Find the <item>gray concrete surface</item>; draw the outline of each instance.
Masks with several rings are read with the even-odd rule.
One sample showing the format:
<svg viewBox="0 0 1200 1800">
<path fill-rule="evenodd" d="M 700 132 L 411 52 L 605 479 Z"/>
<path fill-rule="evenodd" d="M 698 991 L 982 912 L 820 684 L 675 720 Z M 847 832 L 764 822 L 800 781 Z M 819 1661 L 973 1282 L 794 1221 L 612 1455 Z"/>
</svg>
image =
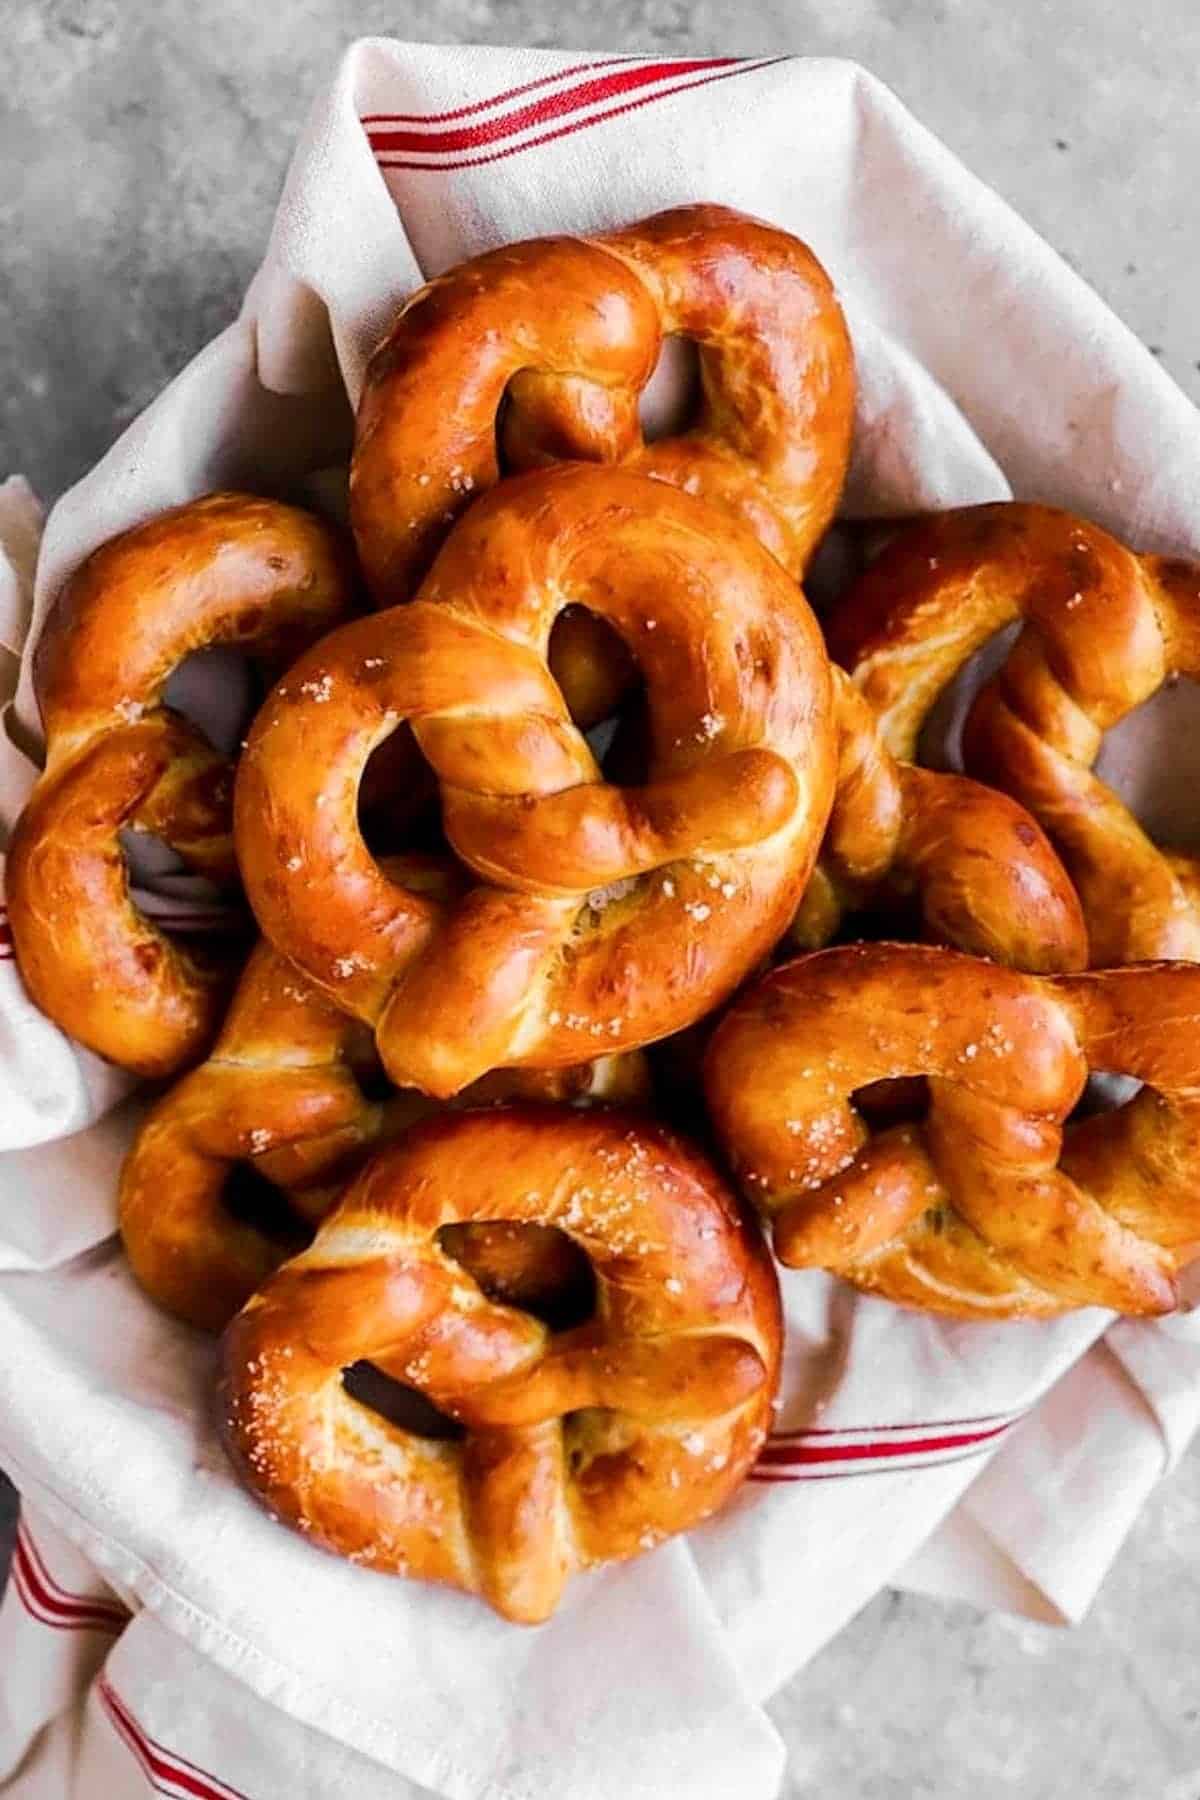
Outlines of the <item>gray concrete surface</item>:
<svg viewBox="0 0 1200 1800">
<path fill-rule="evenodd" d="M 1140 333 L 1188 393 L 1200 398 L 1200 252 L 1195 193 L 1200 141 L 1193 72 L 1200 57 L 1200 11 L 1193 0 L 1056 0 L 1049 6 L 1026 0 L 762 0 L 409 0 L 293 0 L 275 7 L 239 0 L 0 0 L 4 52 L 0 99 L 0 472 L 21 467 L 50 498 L 82 471 L 163 383 L 230 316 L 258 256 L 296 126 L 342 44 L 364 31 L 418 38 L 687 53 L 783 51 L 851 55 L 876 70 L 978 172 L 1017 205 Z M 884 1595 L 773 1704 L 792 1753 L 787 1793 L 845 1800 L 996 1800 L 1018 1790 L 1026 1800 L 1200 1800 L 1200 1690 L 1195 1679 L 1200 1610 L 1200 1458 L 1191 1458 L 1153 1501 L 1085 1626 L 1064 1634 Z"/>
</svg>

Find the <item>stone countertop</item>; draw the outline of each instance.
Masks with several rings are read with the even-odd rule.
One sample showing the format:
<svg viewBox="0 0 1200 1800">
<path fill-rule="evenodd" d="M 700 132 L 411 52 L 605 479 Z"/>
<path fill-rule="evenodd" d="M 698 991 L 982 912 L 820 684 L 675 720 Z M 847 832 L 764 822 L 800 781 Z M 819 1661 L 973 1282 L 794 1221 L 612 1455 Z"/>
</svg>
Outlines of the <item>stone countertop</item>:
<svg viewBox="0 0 1200 1800">
<path fill-rule="evenodd" d="M 1195 193 L 1200 137 L 1193 73 L 1200 59 L 1200 11 L 1193 0 L 1057 0 L 1052 8 L 984 0 L 618 0 L 606 6 L 570 0 L 298 0 L 273 8 L 238 0 L 5 0 L 5 93 L 0 108 L 0 256 L 6 299 L 0 314 L 0 474 L 21 468 L 50 500 L 87 467 L 176 370 L 232 316 L 259 255 L 298 124 L 343 44 L 360 33 L 400 33 L 410 38 L 693 54 L 787 52 L 852 56 L 886 79 L 918 116 L 1027 217 L 1138 332 L 1188 394 L 1200 399 L 1200 250 Z M 1193 1680 L 1200 1609 L 1200 1456 L 1190 1456 L 1149 1505 L 1085 1625 L 1070 1633 L 893 1595 L 880 1596 L 771 1706 L 792 1755 L 785 1795 L 851 1800 L 997 1800 L 1017 1790 L 1025 1800 L 1200 1800 L 1200 1696 Z"/>
</svg>

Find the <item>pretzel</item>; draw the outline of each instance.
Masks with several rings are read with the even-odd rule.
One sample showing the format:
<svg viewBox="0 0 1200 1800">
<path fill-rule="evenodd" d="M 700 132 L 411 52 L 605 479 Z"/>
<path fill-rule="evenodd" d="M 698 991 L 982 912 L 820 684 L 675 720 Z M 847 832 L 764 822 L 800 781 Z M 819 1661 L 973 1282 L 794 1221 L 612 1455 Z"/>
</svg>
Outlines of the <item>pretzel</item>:
<svg viewBox="0 0 1200 1800">
<path fill-rule="evenodd" d="M 336 536 L 319 519 L 277 502 L 232 493 L 212 495 L 167 512 L 105 543 L 84 562 L 66 586 L 38 645 L 36 684 L 47 741 L 46 765 L 13 832 L 6 869 L 9 918 L 20 974 L 39 1008 L 80 1043 L 144 1076 L 163 1076 L 200 1057 L 216 1032 L 233 974 L 232 957 L 181 946 L 138 911 L 131 898 L 119 833 L 128 830 L 157 833 L 197 872 L 226 883 L 236 876 L 230 834 L 231 768 L 200 733 L 163 701 L 166 680 L 191 651 L 229 643 L 275 670 L 351 611 L 354 589 L 348 561 Z"/>
<path fill-rule="evenodd" d="M 230 1326 L 222 1347 L 225 1440 L 242 1477 L 274 1514 L 323 1546 L 367 1566 L 477 1592 L 507 1619 L 533 1624 L 550 1616 L 572 1571 L 634 1556 L 711 1514 L 733 1494 L 763 1442 L 778 1374 L 781 1338 L 778 1290 L 767 1249 L 706 1161 L 661 1127 L 622 1114 L 518 1108 L 432 1118 L 374 1158 L 320 1229 L 312 1247 L 273 1275 Z M 573 1328 L 553 1333 L 536 1317 L 495 1301 L 445 1248 L 444 1233 L 465 1223 L 496 1220 L 558 1229 L 589 1257 L 595 1277 L 595 1314 Z M 461 1429 L 454 1438 L 426 1439 L 386 1421 L 345 1391 L 341 1373 L 363 1361 L 421 1394 Z"/>
<path fill-rule="evenodd" d="M 725 207 L 689 204 L 602 236 L 538 238 L 488 252 L 440 276 L 409 299 L 368 366 L 359 412 L 350 486 L 353 528 L 370 585 L 381 605 L 410 597 L 452 522 L 501 472 L 565 459 L 620 463 L 699 494 L 740 517 L 797 578 L 835 512 L 849 460 L 854 401 L 854 357 L 833 286 L 812 253 L 790 234 Z M 608 711 L 627 673 L 588 614 L 568 613 L 556 636 L 553 666 L 579 722 L 589 724 Z M 646 445 L 637 407 L 668 333 L 690 338 L 699 348 L 703 395 L 690 430 Z"/>
<path fill-rule="evenodd" d="M 1200 564 L 1135 554 L 1096 526 L 1046 507 L 996 503 L 947 513 L 902 532 L 868 570 L 826 626 L 830 645 L 880 717 L 885 742 L 896 756 L 912 758 L 924 718 L 959 668 L 995 632 L 1019 617 L 1026 625 L 998 674 L 981 688 L 962 735 L 966 768 L 1021 801 L 1043 824 L 1079 890 L 1096 965 L 1163 958 L 1200 959 L 1200 861 L 1157 848 L 1116 795 L 1091 771 L 1106 731 L 1176 675 L 1200 676 Z"/>
<path fill-rule="evenodd" d="M 826 950 L 780 967 L 737 1002 L 715 1033 L 704 1071 L 710 1117 L 744 1187 L 773 1220 L 776 1255 L 789 1266 L 829 1268 L 870 1293 L 936 1312 L 992 1318 L 1044 1316 L 1091 1304 L 1131 1314 L 1164 1314 L 1179 1302 L 1177 1274 L 1200 1250 L 1200 968 L 1175 963 L 1048 977 L 1019 973 L 945 949 L 879 944 Z M 884 1077 L 928 1076 L 927 1117 L 872 1134 L 853 1103 L 857 1090 Z M 1091 1070 L 1127 1075 L 1146 1084 L 1127 1105 L 1066 1124 Z"/>
<path fill-rule="evenodd" d="M 429 1114 L 432 1105 L 410 1091 L 372 1097 L 377 1070 L 369 1031 L 334 1005 L 270 946 L 260 941 L 247 963 L 217 1042 L 206 1062 L 183 1077 L 151 1110 L 126 1157 L 119 1186 L 119 1225 L 131 1267 L 141 1286 L 165 1311 L 204 1330 L 219 1332 L 285 1256 L 303 1246 L 369 1149 Z M 644 1101 L 649 1094 L 645 1058 L 633 1053 L 561 1071 L 512 1073 L 486 1078 L 463 1097 L 478 1106 L 521 1095 L 579 1104 Z M 465 1248 L 495 1287 L 520 1278 L 525 1296 L 552 1294 L 565 1277 L 554 1246 L 542 1259 L 531 1259 L 524 1243 L 517 1258 L 503 1228 L 474 1229 Z M 389 872 L 415 891 L 449 896 L 456 885 L 446 860 L 413 854 L 389 860 Z"/>
<path fill-rule="evenodd" d="M 818 627 L 784 571 L 744 528 L 690 496 L 626 471 L 566 465 L 512 479 L 479 501 L 456 527 L 415 602 L 341 628 L 293 668 L 258 715 L 239 769 L 235 804 L 237 845 L 248 896 L 264 934 L 343 1008 L 374 1026 L 380 1057 L 393 1082 L 445 1099 L 493 1067 L 554 1068 L 642 1045 L 687 1025 L 724 999 L 784 931 L 806 882 L 831 802 L 835 766 L 828 665 Z M 388 881 L 365 847 L 355 821 L 358 780 L 371 750 L 406 718 L 440 781 L 446 837 L 481 881 L 455 907 L 441 907 Z M 606 785 L 545 664 L 553 619 L 570 601 L 583 601 L 617 629 L 647 676 L 651 753 L 646 784 L 624 789 Z"/>
<path fill-rule="evenodd" d="M 140 1284 L 166 1311 L 204 1330 L 218 1331 L 288 1252 L 302 1245 L 336 1193 L 337 1173 L 351 1166 L 355 1152 L 379 1139 L 387 1116 L 384 1105 L 369 1100 L 356 1079 L 351 1047 L 364 1030 L 322 997 L 269 946 L 260 943 L 251 956 L 218 1040 L 207 1062 L 190 1072 L 150 1111 L 121 1170 L 119 1225 L 133 1272 Z M 231 1209 L 231 1178 L 250 1169 L 260 1178 L 243 1183 L 244 1196 L 267 1183 L 282 1191 L 267 1225 Z"/>
<path fill-rule="evenodd" d="M 924 932 L 932 940 L 1038 973 L 1080 969 L 1087 965 L 1087 937 L 1078 898 L 1044 834 L 1024 808 L 1006 796 L 962 776 L 925 770 L 891 756 L 871 707 L 840 669 L 833 672 L 839 735 L 839 773 L 833 809 L 818 864 L 787 936 L 798 950 L 823 947 L 841 927 L 846 914 L 913 898 L 918 903 Z"/>
</svg>

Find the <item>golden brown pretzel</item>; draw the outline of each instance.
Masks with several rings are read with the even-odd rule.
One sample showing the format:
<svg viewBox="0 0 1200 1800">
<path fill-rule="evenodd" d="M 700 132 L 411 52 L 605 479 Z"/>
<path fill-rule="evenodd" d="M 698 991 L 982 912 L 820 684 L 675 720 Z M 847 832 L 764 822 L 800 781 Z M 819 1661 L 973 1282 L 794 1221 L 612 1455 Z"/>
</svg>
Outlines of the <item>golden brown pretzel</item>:
<svg viewBox="0 0 1200 1800">
<path fill-rule="evenodd" d="M 216 494 L 172 510 L 107 542 L 89 557 L 65 587 L 39 644 L 35 679 L 48 744 L 46 766 L 13 833 L 6 870 L 8 908 L 18 966 L 40 1010 L 87 1047 L 140 1074 L 159 1077 L 201 1057 L 217 1028 L 233 971 L 230 960 L 181 946 L 141 914 L 132 902 L 119 834 L 124 828 L 152 832 L 171 844 L 196 872 L 227 881 L 235 874 L 229 830 L 231 767 L 194 727 L 164 704 L 163 691 L 172 672 L 192 651 L 215 644 L 234 645 L 273 671 L 352 611 L 354 588 L 348 557 L 328 526 L 298 509 L 245 495 Z"/>
<path fill-rule="evenodd" d="M 1176 674 L 1200 676 L 1200 564 L 1135 554 L 1095 525 L 1047 507 L 1002 502 L 943 514 L 905 531 L 891 542 L 826 624 L 830 646 L 880 716 L 886 743 L 896 756 L 913 758 L 921 727 L 936 698 L 975 650 L 1000 628 L 1021 617 L 1026 626 L 998 674 L 983 687 L 971 709 L 962 740 L 968 771 L 1014 795 L 1042 822 L 1079 890 L 1096 965 L 1160 958 L 1200 959 L 1200 862 L 1156 848 L 1121 801 L 1091 771 L 1105 732 Z"/>
<path fill-rule="evenodd" d="M 793 574 L 799 575 L 835 509 L 847 468 L 853 415 L 853 362 L 849 337 L 832 285 L 812 253 L 790 234 L 726 207 L 690 204 L 601 236 L 539 238 L 493 250 L 440 276 L 410 298 L 370 363 L 360 404 L 351 482 L 352 520 L 368 580 L 381 604 L 409 597 L 445 536 L 447 523 L 499 477 L 498 436 L 518 469 L 554 460 L 621 461 L 728 507 L 744 519 Z M 699 345 L 704 394 L 698 418 L 683 435 L 643 445 L 637 399 L 654 369 L 665 334 L 681 334 Z"/>
<path fill-rule="evenodd" d="M 141 1286 L 169 1313 L 205 1330 L 220 1331 L 272 1269 L 303 1245 L 369 1148 L 429 1114 L 432 1105 L 411 1091 L 371 1095 L 378 1074 L 369 1030 L 336 1007 L 264 941 L 250 956 L 211 1056 L 174 1086 L 148 1114 L 125 1160 L 119 1187 L 119 1224 L 131 1267 Z M 631 1053 L 560 1071 L 507 1073 L 478 1082 L 465 1098 L 478 1106 L 518 1096 L 576 1103 L 644 1101 L 649 1095 L 645 1057 Z M 414 891 L 449 898 L 456 885 L 444 859 L 412 855 L 388 860 L 389 872 Z M 503 1232 L 470 1232 L 463 1252 L 471 1267 L 501 1288 L 512 1249 Z M 561 1258 L 531 1259 L 524 1243 L 515 1270 L 528 1292 L 551 1293 L 562 1277 Z"/>
<path fill-rule="evenodd" d="M 832 284 L 812 253 L 789 233 L 722 206 L 689 204 L 603 236 L 538 238 L 487 252 L 435 279 L 409 299 L 369 365 L 359 410 L 351 482 L 352 522 L 368 579 L 380 605 L 410 597 L 454 518 L 506 468 L 520 470 L 566 459 L 620 463 L 699 494 L 740 517 L 798 578 L 837 506 L 849 459 L 854 402 L 854 356 Z M 569 609 L 556 632 L 551 664 L 577 721 L 586 727 L 611 711 L 629 675 L 628 665 L 589 614 Z M 699 349 L 703 397 L 687 431 L 646 445 L 637 406 L 668 333 L 692 339 Z"/>
<path fill-rule="evenodd" d="M 228 1329 L 222 1351 L 226 1439 L 241 1475 L 276 1515 L 330 1549 L 372 1567 L 476 1591 L 510 1620 L 537 1622 L 553 1613 L 570 1572 L 636 1554 L 708 1516 L 730 1497 L 751 1464 L 766 1432 L 779 1364 L 781 1328 L 777 1283 L 762 1239 L 704 1159 L 662 1128 L 628 1115 L 519 1108 L 434 1118 L 371 1160 L 305 1252 L 273 1275 Z M 594 1315 L 573 1329 L 552 1333 L 536 1317 L 493 1301 L 445 1248 L 446 1227 L 498 1220 L 559 1229 L 590 1257 L 597 1289 Z M 386 1422 L 344 1391 L 341 1372 L 365 1360 L 417 1391 L 463 1428 L 461 1439 L 433 1441 Z"/>
<path fill-rule="evenodd" d="M 1167 1312 L 1178 1303 L 1177 1271 L 1200 1252 L 1200 969 L 1182 962 L 1039 978 L 934 947 L 879 944 L 823 951 L 780 967 L 737 1002 L 714 1035 L 704 1072 L 710 1117 L 747 1191 L 773 1219 L 776 1253 L 790 1266 L 821 1266 L 884 1298 L 940 1312 L 991 1317 L 1049 1315 L 1092 1303 L 1135 1315 Z M 928 1076 L 927 1118 L 871 1134 L 853 1104 L 857 1090 L 882 1078 Z M 1146 1086 L 1123 1107 L 1065 1125 L 1091 1069 L 1134 1077 Z"/>
<path fill-rule="evenodd" d="M 834 691 L 839 733 L 839 774 L 832 813 L 818 863 L 787 937 L 798 951 L 822 947 L 837 933 L 845 914 L 910 896 L 918 902 L 925 934 L 931 940 L 1035 972 L 1067 971 L 1087 966 L 1087 936 L 1078 897 L 1040 827 L 1017 802 L 975 781 L 898 761 L 887 748 L 873 710 L 840 669 L 834 669 Z"/>
<path fill-rule="evenodd" d="M 381 1058 L 393 1081 L 445 1098 L 496 1066 L 554 1068 L 647 1043 L 697 1019 L 726 996 L 782 934 L 807 879 L 831 801 L 835 765 L 828 665 L 818 628 L 787 575 L 746 529 L 686 494 L 626 472 L 570 465 L 514 478 L 479 501 L 455 528 L 416 601 L 342 628 L 306 656 L 269 697 L 253 728 L 236 783 L 236 839 L 247 892 L 264 933 L 342 1006 L 375 1026 Z M 455 908 L 440 909 L 389 881 L 366 849 L 356 824 L 356 792 L 366 757 L 405 718 L 440 779 L 446 837 L 481 880 Z M 605 783 L 545 664 L 555 616 L 570 601 L 582 601 L 614 625 L 647 674 L 652 750 L 645 784 L 624 790 Z"/>
<path fill-rule="evenodd" d="M 189 1073 L 158 1102 L 142 1126 L 122 1169 L 119 1197 L 120 1229 L 134 1274 L 144 1289 L 168 1312 L 206 1330 L 219 1331 L 284 1256 L 302 1245 L 335 1196 L 339 1173 L 347 1177 L 356 1152 L 381 1137 L 391 1109 L 367 1097 L 356 1078 L 354 1051 L 365 1030 L 326 1000 L 270 946 L 260 942 L 247 965 L 219 1038 L 208 1060 Z M 269 1231 L 253 1216 L 238 1216 L 229 1203 L 231 1177 L 251 1169 L 260 1179 L 247 1184 L 258 1199 L 263 1183 L 282 1190 Z"/>
</svg>

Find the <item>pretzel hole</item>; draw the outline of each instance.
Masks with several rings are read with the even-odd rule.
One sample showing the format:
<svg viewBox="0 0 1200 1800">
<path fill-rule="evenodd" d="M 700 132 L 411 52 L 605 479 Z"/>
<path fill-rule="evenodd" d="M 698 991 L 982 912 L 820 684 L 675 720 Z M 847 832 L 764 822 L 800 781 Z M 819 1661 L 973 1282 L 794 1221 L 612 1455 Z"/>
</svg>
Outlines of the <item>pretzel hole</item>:
<svg viewBox="0 0 1200 1800">
<path fill-rule="evenodd" d="M 237 1223 L 251 1227 L 290 1253 L 305 1248 L 311 1240 L 312 1231 L 292 1209 L 285 1194 L 248 1162 L 235 1162 L 229 1170 L 222 1187 L 220 1199 L 223 1208 Z"/>
<path fill-rule="evenodd" d="M 926 717 L 918 739 L 916 761 L 922 766 L 933 770 L 962 772 L 962 729 L 973 700 L 981 687 L 1003 664 L 1023 627 L 1021 621 L 1016 621 L 991 636 L 962 666 L 951 683 L 942 692 Z"/>
<path fill-rule="evenodd" d="M 389 1376 L 368 1360 L 361 1360 L 342 1370 L 341 1380 L 344 1390 L 354 1399 L 393 1425 L 411 1434 L 434 1440 L 461 1440 L 465 1435 L 465 1429 L 437 1407 L 421 1392 Z"/>
<path fill-rule="evenodd" d="M 552 1331 L 571 1330 L 587 1322 L 595 1313 L 597 1290 L 595 1273 L 589 1257 L 568 1235 L 556 1227 L 502 1220 L 483 1223 L 452 1223 L 439 1228 L 435 1240 L 440 1250 L 470 1274 L 486 1297 L 496 1303 L 516 1307 L 537 1318 Z"/>
<path fill-rule="evenodd" d="M 202 875 L 177 850 L 157 834 L 137 827 L 119 830 L 117 840 L 133 905 L 149 924 L 168 938 L 184 940 L 181 947 L 195 964 L 215 968 L 227 965 L 231 956 L 247 951 L 252 934 L 252 921 L 239 892 L 221 880 Z M 145 937 L 137 953 L 148 972 L 159 965 L 162 948 Z"/>
<path fill-rule="evenodd" d="M 224 644 L 193 651 L 179 663 L 170 676 L 163 691 L 164 704 L 194 725 L 213 747 L 225 755 L 236 755 L 248 726 L 265 695 L 265 684 L 259 671 L 246 655 Z"/>
<path fill-rule="evenodd" d="M 901 1076 L 872 1082 L 854 1090 L 850 1097 L 851 1105 L 877 1130 L 896 1124 L 920 1119 L 927 1113 L 929 1105 L 928 1081 L 924 1076 Z"/>
<path fill-rule="evenodd" d="M 1200 785 L 1200 682 L 1184 678 L 1169 681 L 1106 733 L 1095 767 L 1099 777 L 1116 792 L 1154 840 L 1175 850 L 1200 852 L 1200 812 L 1194 800 Z"/>
<path fill-rule="evenodd" d="M 820 617 L 828 613 L 868 566 L 871 526 L 855 521 L 839 520 L 832 525 L 819 542 L 804 576 L 804 595 Z"/>
<path fill-rule="evenodd" d="M 368 849 L 377 856 L 401 849 L 436 848 L 440 838 L 437 781 L 434 771 L 419 748 L 410 724 L 404 720 L 373 750 L 364 767 L 358 790 L 358 827 Z"/>
<path fill-rule="evenodd" d="M 372 1055 L 365 1055 L 359 1060 L 348 1059 L 355 1082 L 365 1102 L 372 1105 L 382 1104 L 395 1095 L 397 1090 L 388 1077 L 379 1059 Z"/>
<path fill-rule="evenodd" d="M 611 721 L 604 740 L 599 742 L 599 734 L 594 734 L 591 740 L 606 781 L 614 785 L 629 788 L 643 786 L 649 782 L 652 735 L 646 681 L 639 679 L 624 696 L 618 715 Z"/>
<path fill-rule="evenodd" d="M 639 397 L 638 408 L 644 439 L 649 442 L 668 436 L 677 436 L 693 423 L 702 399 L 701 363 L 698 346 L 690 339 L 675 334 L 664 337 L 654 370 Z"/>
<path fill-rule="evenodd" d="M 1123 1074 L 1091 1069 L 1083 1090 L 1067 1119 L 1067 1124 L 1101 1114 L 1117 1110 L 1134 1098 L 1143 1084 L 1135 1078 Z"/>
<path fill-rule="evenodd" d="M 920 942 L 924 935 L 920 899 L 916 893 L 904 891 L 897 886 L 889 886 L 881 896 L 872 896 L 872 903 L 859 909 L 848 909 L 834 940 L 836 944 L 881 942 L 904 943 Z"/>
<path fill-rule="evenodd" d="M 619 634 L 608 621 L 579 604 L 566 607 L 554 621 L 548 645 L 548 665 L 561 690 L 576 725 L 586 732 L 612 718 L 638 685 L 638 667 Z"/>
<path fill-rule="evenodd" d="M 164 839 L 156 833 L 139 827 L 124 827 L 118 833 L 118 844 L 125 862 L 127 877 L 132 885 L 151 885 L 165 876 L 179 875 L 186 872 L 186 863 L 180 854 Z"/>
</svg>

